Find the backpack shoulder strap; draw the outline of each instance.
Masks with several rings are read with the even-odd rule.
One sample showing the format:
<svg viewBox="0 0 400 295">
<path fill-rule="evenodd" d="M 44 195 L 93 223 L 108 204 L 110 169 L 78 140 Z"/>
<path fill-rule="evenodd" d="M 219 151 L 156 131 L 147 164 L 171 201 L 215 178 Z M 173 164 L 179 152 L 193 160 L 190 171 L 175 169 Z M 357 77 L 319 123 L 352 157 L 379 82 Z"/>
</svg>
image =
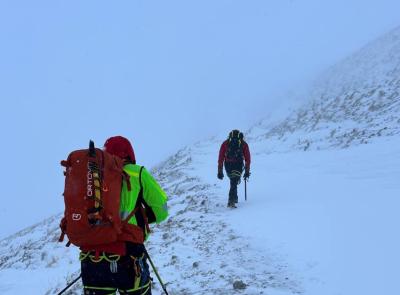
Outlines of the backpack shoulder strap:
<svg viewBox="0 0 400 295">
<path fill-rule="evenodd" d="M 143 197 L 143 192 L 142 175 L 142 171 L 145 167 L 141 166 L 139 174 L 140 191 L 139 192 L 136 204 L 135 210 L 139 209 L 140 211 L 139 213 L 137 210 L 136 216 L 135 214 L 139 226 L 142 228 L 145 237 L 146 233 L 150 233 L 150 229 L 148 219 L 145 208 L 148 206 Z"/>
<path fill-rule="evenodd" d="M 138 196 L 134 210 L 132 210 L 130 214 L 123 220 L 123 222 L 128 223 L 128 222 L 137 212 L 139 208 L 141 203 L 141 199 L 143 198 L 143 187 L 141 179 L 142 177 L 142 171 L 144 167 L 142 165 L 139 172 L 139 183 L 140 189 L 138 195 Z"/>
<path fill-rule="evenodd" d="M 144 168 L 144 166 L 141 166 L 139 173 L 139 179 L 140 191 L 139 194 L 140 194 L 139 197 L 142 197 L 142 193 L 141 195 L 140 192 L 144 191 L 143 190 L 142 179 L 142 171 Z"/>
</svg>

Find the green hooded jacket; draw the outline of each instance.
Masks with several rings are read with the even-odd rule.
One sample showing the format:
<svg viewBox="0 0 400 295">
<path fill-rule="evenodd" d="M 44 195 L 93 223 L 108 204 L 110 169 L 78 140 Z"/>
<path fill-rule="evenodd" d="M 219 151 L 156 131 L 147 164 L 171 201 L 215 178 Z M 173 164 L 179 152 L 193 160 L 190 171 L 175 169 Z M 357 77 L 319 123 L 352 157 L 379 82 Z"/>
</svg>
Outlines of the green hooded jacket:
<svg viewBox="0 0 400 295">
<path fill-rule="evenodd" d="M 167 200 L 167 195 L 148 171 L 144 167 L 142 170 L 141 180 L 143 189 L 143 199 L 152 210 L 154 214 L 156 223 L 159 223 L 166 219 L 168 215 Z M 120 209 L 120 215 L 122 220 L 126 219 L 135 207 L 140 189 L 139 176 L 141 166 L 133 164 L 126 164 L 123 169 L 130 177 L 131 190 L 129 192 L 126 181 L 123 182 L 121 194 Z M 130 218 L 129 223 L 137 226 L 137 222 L 135 216 Z"/>
</svg>

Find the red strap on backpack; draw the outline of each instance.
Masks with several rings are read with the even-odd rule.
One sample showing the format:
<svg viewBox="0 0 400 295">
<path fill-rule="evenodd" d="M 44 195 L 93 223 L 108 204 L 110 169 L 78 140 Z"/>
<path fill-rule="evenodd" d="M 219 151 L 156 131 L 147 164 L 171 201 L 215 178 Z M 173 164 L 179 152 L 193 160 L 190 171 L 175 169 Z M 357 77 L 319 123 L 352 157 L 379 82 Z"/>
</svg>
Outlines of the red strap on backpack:
<svg viewBox="0 0 400 295">
<path fill-rule="evenodd" d="M 131 191 L 131 187 L 130 178 L 128 174 L 124 171 L 123 172 L 123 177 L 127 184 L 127 187 L 128 191 Z"/>
<path fill-rule="evenodd" d="M 66 234 L 66 226 L 67 226 L 65 217 L 63 217 L 60 223 L 61 232 L 58 242 L 63 242 L 64 238 Z M 68 247 L 72 244 L 71 243 L 69 240 L 65 246 Z"/>
<path fill-rule="evenodd" d="M 59 238 L 59 242 L 63 242 L 66 232 L 65 233 L 66 229 L 66 221 L 65 217 L 63 217 L 60 223 L 60 225 L 61 233 Z"/>
</svg>

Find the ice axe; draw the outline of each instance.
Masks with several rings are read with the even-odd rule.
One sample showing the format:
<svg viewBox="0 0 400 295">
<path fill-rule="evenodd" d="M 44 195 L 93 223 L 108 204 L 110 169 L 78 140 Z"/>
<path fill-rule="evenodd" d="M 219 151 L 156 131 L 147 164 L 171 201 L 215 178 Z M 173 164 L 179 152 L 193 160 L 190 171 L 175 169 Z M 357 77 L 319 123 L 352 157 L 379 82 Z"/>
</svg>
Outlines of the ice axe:
<svg viewBox="0 0 400 295">
<path fill-rule="evenodd" d="M 244 179 L 245 185 L 245 201 L 247 201 L 247 178 Z"/>
</svg>

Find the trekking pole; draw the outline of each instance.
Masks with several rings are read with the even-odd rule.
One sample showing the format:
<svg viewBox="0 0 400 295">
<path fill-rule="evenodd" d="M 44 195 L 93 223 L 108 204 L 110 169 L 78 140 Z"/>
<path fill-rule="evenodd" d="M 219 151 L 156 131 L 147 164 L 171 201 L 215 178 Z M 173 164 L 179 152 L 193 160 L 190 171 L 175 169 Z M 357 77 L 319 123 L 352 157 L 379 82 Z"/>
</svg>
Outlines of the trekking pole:
<svg viewBox="0 0 400 295">
<path fill-rule="evenodd" d="M 156 268 L 149 255 L 146 249 L 147 248 L 144 248 L 144 252 L 150 263 L 152 267 L 155 274 L 156 274 L 157 278 L 161 285 L 163 290 L 164 291 L 166 295 L 169 295 L 166 289 L 166 287 L 162 281 L 161 278 L 158 273 Z"/>
<path fill-rule="evenodd" d="M 81 273 L 78 277 L 69 284 L 61 291 L 56 295 L 60 295 L 62 294 L 67 290 L 81 278 L 82 274 Z"/>
<path fill-rule="evenodd" d="M 247 178 L 245 178 L 245 201 L 247 201 Z"/>
</svg>

